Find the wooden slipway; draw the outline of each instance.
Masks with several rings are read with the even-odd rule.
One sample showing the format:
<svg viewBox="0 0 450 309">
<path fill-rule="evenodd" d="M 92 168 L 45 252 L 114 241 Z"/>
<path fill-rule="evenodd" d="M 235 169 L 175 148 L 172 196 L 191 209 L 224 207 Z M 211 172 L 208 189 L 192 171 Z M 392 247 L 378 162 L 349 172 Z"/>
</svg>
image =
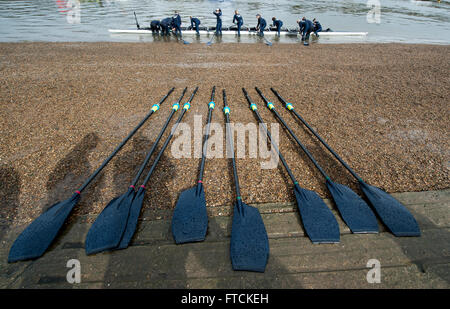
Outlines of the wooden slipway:
<svg viewBox="0 0 450 309">
<path fill-rule="evenodd" d="M 261 211 L 270 240 L 270 258 L 265 273 L 236 272 L 232 270 L 229 254 L 229 246 L 231 222 L 230 213 L 232 209 L 231 205 L 210 208 L 208 233 L 205 242 L 180 245 L 175 245 L 170 230 L 170 220 L 149 220 L 155 217 L 154 211 L 144 212 L 132 246 L 125 250 L 86 256 L 84 249 L 85 236 L 95 216 L 84 217 L 64 229 L 47 253 L 38 260 L 7 264 L 7 255 L 12 242 L 25 227 L 10 228 L 2 226 L 2 237 L 0 252 L 0 288 L 224 288 L 450 288 L 450 189 L 439 191 L 415 192 L 392 194 L 411 211 L 419 223 L 422 233 L 421 237 L 395 237 L 380 225 L 380 234 L 351 234 L 334 209 L 334 213 L 340 224 L 341 242 L 337 244 L 313 245 L 304 234 L 295 204 L 264 204 L 256 205 Z M 66 265 L 69 259 L 78 259 L 81 264 L 81 284 L 69 284 L 65 278 L 69 269 Z M 370 259 L 378 259 L 381 265 L 381 283 L 367 283 L 368 270 L 367 264 Z M 327 201 L 329 207 L 334 207 Z"/>
</svg>

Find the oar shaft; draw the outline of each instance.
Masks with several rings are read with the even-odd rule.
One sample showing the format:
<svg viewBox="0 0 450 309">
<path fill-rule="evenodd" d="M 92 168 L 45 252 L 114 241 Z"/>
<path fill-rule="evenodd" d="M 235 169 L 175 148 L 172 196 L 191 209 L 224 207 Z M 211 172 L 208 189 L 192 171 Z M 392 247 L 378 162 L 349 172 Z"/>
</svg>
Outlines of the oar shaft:
<svg viewBox="0 0 450 309">
<path fill-rule="evenodd" d="M 198 89 L 198 87 L 196 87 L 189 100 L 184 104 L 182 113 L 180 115 L 171 131 L 170 135 L 169 135 L 157 156 L 146 177 L 142 184 L 144 188 L 148 182 L 158 163 L 160 159 L 168 145 L 174 134 L 185 113 L 190 107 L 190 103 L 195 95 Z"/>
<path fill-rule="evenodd" d="M 264 130 L 270 141 L 273 148 L 274 148 L 283 164 L 287 171 L 291 179 L 294 183 L 294 184 L 298 184 L 297 180 L 288 166 L 287 163 L 278 148 L 276 144 L 274 143 L 272 138 L 270 132 L 265 124 L 258 111 L 256 105 L 249 96 L 245 88 L 242 88 L 242 89 L 251 109 L 255 114 L 256 115 L 258 120 L 261 124 Z"/>
<path fill-rule="evenodd" d="M 225 89 L 223 89 L 224 115 L 225 113 L 226 122 L 227 136 L 227 140 L 229 148 L 227 148 L 231 151 L 232 155 L 231 160 L 232 158 L 233 174 L 234 174 L 235 186 L 238 204 L 239 203 L 241 202 L 241 198 L 239 181 L 236 164 L 235 160 L 234 147 L 233 148 L 232 134 L 230 126 L 230 121 L 229 116 L 230 110 L 227 104 L 227 99 Z"/>
<path fill-rule="evenodd" d="M 206 129 L 205 140 L 204 144 L 202 144 L 202 157 L 199 174 L 199 178 L 198 182 L 201 183 L 203 179 L 203 176 L 205 163 L 207 151 L 207 146 L 209 137 L 210 129 L 210 124 L 212 116 L 212 112 L 215 106 L 214 97 L 215 99 L 215 86 L 213 86 L 211 97 L 211 100 L 208 105 L 209 105 L 209 109 L 207 123 Z"/>
<path fill-rule="evenodd" d="M 291 107 L 289 110 L 294 113 L 294 114 L 316 137 L 333 155 L 358 181 L 363 181 L 350 167 L 321 137 L 301 116 L 296 112 L 292 105 L 290 105 Z M 278 99 L 286 105 L 288 103 L 275 89 L 271 88 L 271 91 L 276 95 Z"/>
<path fill-rule="evenodd" d="M 272 102 L 271 107 L 267 106 L 275 115 L 279 121 L 280 121 L 297 143 L 312 162 L 320 172 L 326 179 L 329 179 L 329 177 L 307 149 L 300 141 L 293 131 L 291 129 L 284 120 L 278 113 L 275 109 Z M 255 87 L 255 88 L 259 95 L 260 95 L 268 106 L 270 102 L 267 99 L 257 87 Z"/>
<path fill-rule="evenodd" d="M 160 104 L 162 104 L 173 91 L 175 88 L 173 87 L 158 103 L 152 106 L 152 109 L 141 121 L 129 134 L 116 148 L 112 153 L 102 164 L 85 182 L 77 191 L 80 193 L 87 187 L 90 183 L 101 171 L 109 162 L 121 149 L 128 141 L 139 129 L 150 117 L 153 113 L 159 109 Z"/>
</svg>

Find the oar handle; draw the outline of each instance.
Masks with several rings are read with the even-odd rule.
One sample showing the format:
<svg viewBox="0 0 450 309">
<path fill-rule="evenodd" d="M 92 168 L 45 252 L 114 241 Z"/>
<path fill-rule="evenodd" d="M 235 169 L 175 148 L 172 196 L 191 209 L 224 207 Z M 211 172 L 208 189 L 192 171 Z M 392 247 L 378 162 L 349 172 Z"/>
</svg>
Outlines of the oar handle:
<svg viewBox="0 0 450 309">
<path fill-rule="evenodd" d="M 202 158 L 200 167 L 198 183 L 202 183 L 204 170 L 205 163 L 207 151 L 207 146 L 209 137 L 210 129 L 210 124 L 212 116 L 212 112 L 215 107 L 215 101 L 214 103 L 215 93 L 215 86 L 213 86 L 211 97 L 211 100 L 208 105 L 209 109 L 205 136 L 205 141 L 203 145 L 202 146 Z"/>
<path fill-rule="evenodd" d="M 101 171 L 109 162 L 121 149 L 128 141 L 139 129 L 150 117 L 151 115 L 159 109 L 159 107 L 167 98 L 174 90 L 174 86 L 158 103 L 153 105 L 151 110 L 141 121 L 129 134 L 116 148 L 112 153 L 102 164 L 85 182 L 76 192 L 80 194 L 89 184 Z"/>
<path fill-rule="evenodd" d="M 363 182 L 363 181 L 356 172 L 353 171 L 350 167 L 322 138 L 301 116 L 297 113 L 291 103 L 287 102 L 275 89 L 271 88 L 270 87 L 271 90 L 277 97 L 281 102 L 285 104 L 286 108 L 294 114 L 316 137 L 333 155 L 358 181 Z"/>
<path fill-rule="evenodd" d="M 186 111 L 190 109 L 190 103 L 192 100 L 198 89 L 198 86 L 194 91 L 190 98 L 188 102 L 186 102 L 183 106 L 183 110 L 179 117 L 178 117 L 177 121 L 172 129 L 170 134 L 166 140 L 157 156 L 146 177 L 141 186 L 141 187 L 145 188 L 160 159 L 168 145 L 174 134 Z"/>
<path fill-rule="evenodd" d="M 231 110 L 228 106 L 227 102 L 227 98 L 226 93 L 224 88 L 223 91 L 223 99 L 224 107 L 223 111 L 224 111 L 226 121 L 227 139 L 228 149 L 231 151 L 232 155 L 231 160 L 232 158 L 233 171 L 235 184 L 236 194 L 236 198 L 239 205 L 242 203 L 241 197 L 240 190 L 239 180 L 237 170 L 235 159 L 234 146 L 233 148 L 232 134 L 230 126 L 230 120 L 229 115 Z"/>
<path fill-rule="evenodd" d="M 244 95 L 246 98 L 249 104 L 250 109 L 254 112 L 257 117 L 270 141 L 272 146 L 275 150 L 287 171 L 290 177 L 294 184 L 298 184 L 297 180 L 288 166 L 287 163 L 282 155 L 279 150 L 277 146 L 273 141 L 270 132 L 261 117 L 258 111 L 257 112 L 257 107 L 256 105 L 250 97 L 245 89 L 246 88 L 242 88 Z"/>
<path fill-rule="evenodd" d="M 136 13 L 134 11 L 134 15 L 136 23 L 137 28 L 139 31 L 140 27 L 137 19 Z"/>
<path fill-rule="evenodd" d="M 256 90 L 265 102 L 268 108 L 274 113 L 277 118 L 283 125 L 301 148 L 308 157 L 320 172 L 328 181 L 329 177 L 307 149 L 300 141 L 293 131 L 291 129 L 284 120 L 278 113 L 275 109 L 274 104 L 271 102 L 267 100 L 267 99 L 257 87 L 255 87 Z"/>
</svg>

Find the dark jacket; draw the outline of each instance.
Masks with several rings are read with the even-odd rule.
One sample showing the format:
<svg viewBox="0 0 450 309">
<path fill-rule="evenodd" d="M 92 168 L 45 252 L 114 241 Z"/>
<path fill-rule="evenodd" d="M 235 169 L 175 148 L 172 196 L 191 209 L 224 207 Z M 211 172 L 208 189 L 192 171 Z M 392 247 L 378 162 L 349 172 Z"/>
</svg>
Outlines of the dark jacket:
<svg viewBox="0 0 450 309">
<path fill-rule="evenodd" d="M 299 24 L 300 28 L 300 32 L 311 32 L 313 29 L 313 23 L 309 20 L 302 20 Z"/>
<path fill-rule="evenodd" d="M 172 18 L 172 22 L 174 26 L 180 27 L 182 22 L 181 23 L 181 18 L 179 14 L 178 14 L 173 17 Z"/>
<path fill-rule="evenodd" d="M 235 14 L 233 18 L 233 23 L 235 23 L 235 20 L 237 24 L 243 24 L 243 19 L 241 15 L 239 14 Z"/>
<path fill-rule="evenodd" d="M 191 27 L 194 23 L 195 26 L 197 26 L 201 24 L 201 21 L 197 18 L 191 18 Z"/>
<path fill-rule="evenodd" d="M 319 21 L 316 20 L 314 26 L 314 31 L 322 31 L 322 27 Z"/>
<path fill-rule="evenodd" d="M 262 29 L 264 29 L 267 25 L 267 24 L 264 18 L 260 17 L 258 20 L 257 28 L 261 30 Z"/>
<path fill-rule="evenodd" d="M 160 21 L 158 20 L 153 20 L 152 22 L 151 20 L 150 26 L 153 28 L 159 28 L 160 26 Z"/>
<path fill-rule="evenodd" d="M 162 20 L 161 21 L 161 26 L 167 27 L 171 27 L 172 25 L 172 21 L 173 19 L 169 17 L 170 18 L 166 18 Z"/>
<path fill-rule="evenodd" d="M 273 26 L 278 27 L 276 28 L 281 28 L 283 26 L 283 22 L 280 20 L 274 20 L 273 22 Z"/>
<path fill-rule="evenodd" d="M 216 15 L 217 21 L 221 20 L 222 19 L 221 15 L 222 17 L 222 11 L 221 11 L 218 13 L 217 14 L 214 10 L 213 14 Z"/>
</svg>

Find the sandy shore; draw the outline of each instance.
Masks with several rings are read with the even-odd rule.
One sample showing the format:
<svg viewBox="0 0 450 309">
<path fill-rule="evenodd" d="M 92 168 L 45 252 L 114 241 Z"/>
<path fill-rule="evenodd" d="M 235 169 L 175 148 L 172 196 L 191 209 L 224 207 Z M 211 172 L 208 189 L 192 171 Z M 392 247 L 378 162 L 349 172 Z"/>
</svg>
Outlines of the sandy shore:
<svg viewBox="0 0 450 309">
<path fill-rule="evenodd" d="M 367 182 L 393 192 L 435 190 L 449 187 L 449 148 L 450 46 L 372 44 L 362 45 L 313 45 L 308 48 L 291 44 L 268 46 L 261 44 L 215 44 L 210 47 L 198 44 L 185 45 L 173 43 L 21 43 L 17 44 L 0 44 L 0 127 L 2 139 L 0 154 L 0 216 L 3 223 L 23 224 L 38 216 L 46 206 L 69 196 L 107 156 L 158 100 L 172 87 L 176 87 L 175 92 L 84 193 L 73 215 L 98 214 L 112 197 L 125 191 L 170 111 L 169 107 L 186 85 L 189 94 L 196 85 L 200 88 L 184 121 L 192 126 L 195 115 L 202 115 L 204 123 L 212 85 L 227 89 L 232 121 L 245 124 L 256 121 L 242 94 L 241 87 L 247 87 L 267 123 L 277 123 L 254 90 L 254 86 L 260 87 L 276 104 L 280 113 L 333 179 L 358 190 L 354 180 L 282 107 L 268 89 L 275 86 L 296 108 Z M 165 209 L 174 207 L 180 191 L 195 184 L 200 159 L 175 159 L 169 148 L 152 178 L 144 207 L 148 209 Z M 243 199 L 248 203 L 293 201 L 292 186 L 281 163 L 277 169 L 264 170 L 260 168 L 260 159 L 246 158 L 237 160 Z M 208 207 L 231 205 L 235 197 L 229 159 L 211 159 L 206 162 L 204 181 Z M 301 186 L 317 191 L 322 197 L 329 197 L 322 177 L 280 126 L 280 148 Z M 213 121 L 223 124 L 222 95 L 218 99 Z"/>
</svg>

